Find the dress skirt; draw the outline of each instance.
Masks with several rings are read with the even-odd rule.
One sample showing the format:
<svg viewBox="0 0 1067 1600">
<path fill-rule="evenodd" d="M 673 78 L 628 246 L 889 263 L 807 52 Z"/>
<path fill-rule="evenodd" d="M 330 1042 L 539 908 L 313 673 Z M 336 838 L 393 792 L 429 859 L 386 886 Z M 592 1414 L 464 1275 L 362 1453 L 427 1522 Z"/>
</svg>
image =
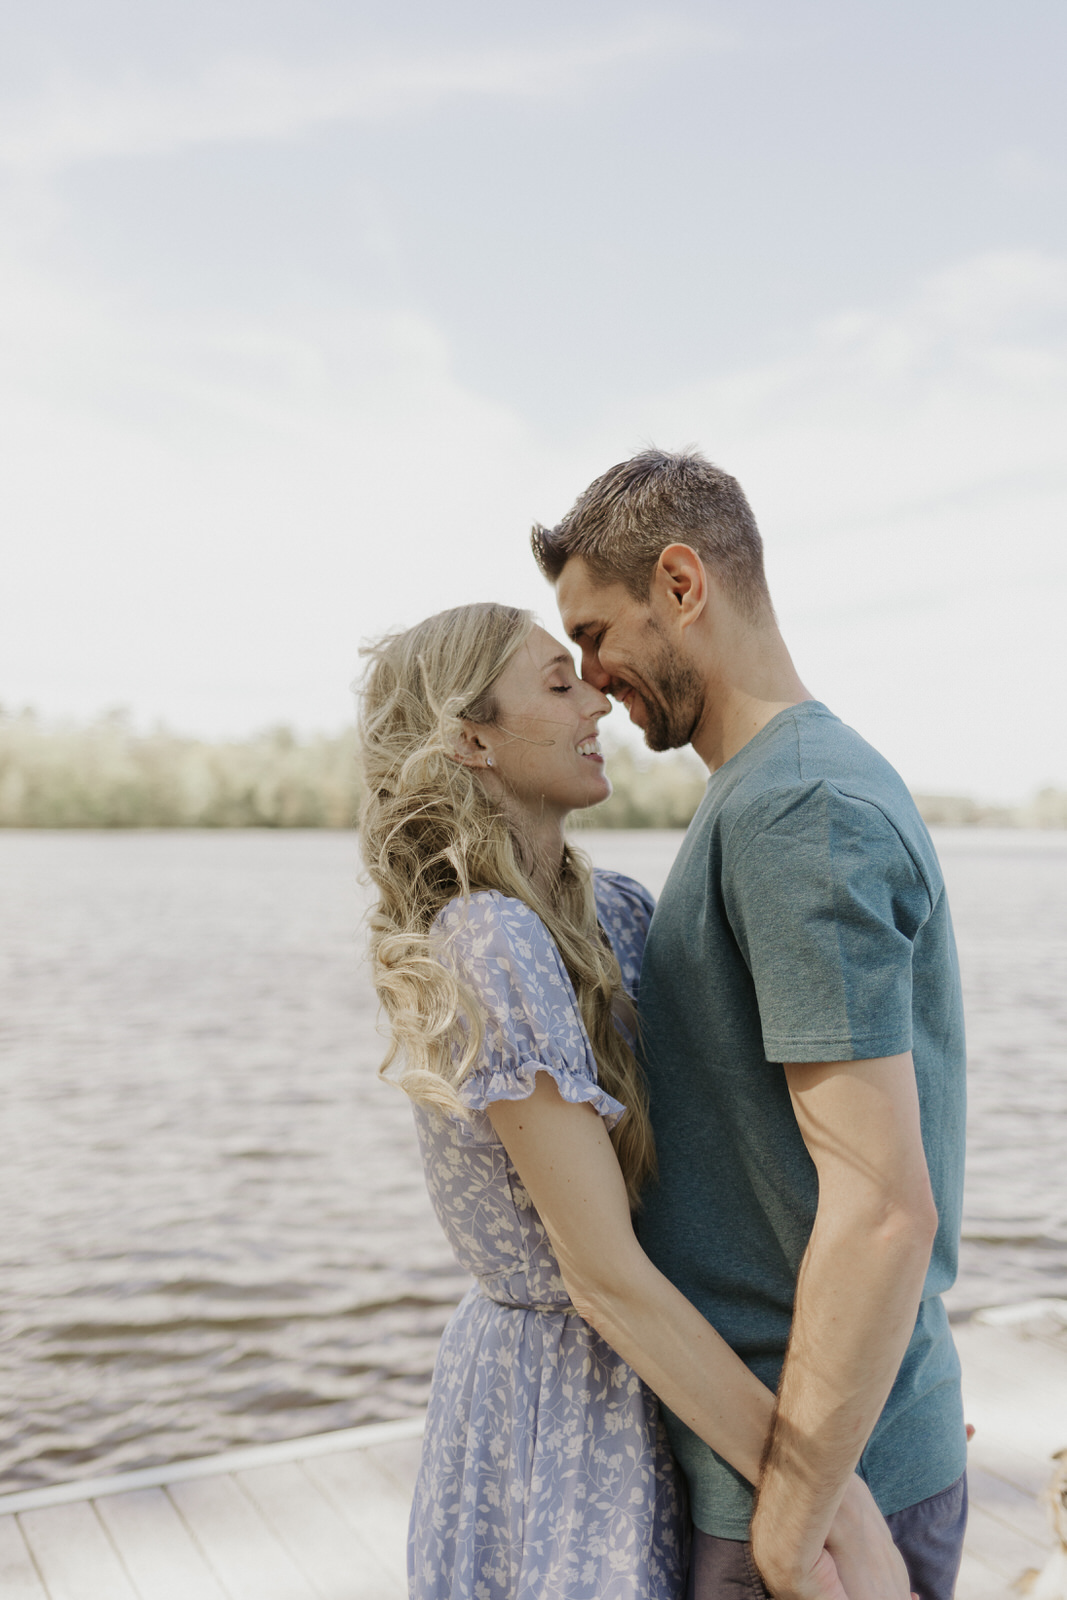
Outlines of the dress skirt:
<svg viewBox="0 0 1067 1600">
<path fill-rule="evenodd" d="M 678 1600 L 684 1591 L 687 1529 L 684 1491 L 659 1419 L 656 1401 L 634 1373 L 573 1310 L 520 1308 L 494 1303 L 477 1287 L 469 1292 L 445 1330 L 436 1363 L 426 1433 L 410 1524 L 409 1579 L 412 1600 Z"/>
</svg>

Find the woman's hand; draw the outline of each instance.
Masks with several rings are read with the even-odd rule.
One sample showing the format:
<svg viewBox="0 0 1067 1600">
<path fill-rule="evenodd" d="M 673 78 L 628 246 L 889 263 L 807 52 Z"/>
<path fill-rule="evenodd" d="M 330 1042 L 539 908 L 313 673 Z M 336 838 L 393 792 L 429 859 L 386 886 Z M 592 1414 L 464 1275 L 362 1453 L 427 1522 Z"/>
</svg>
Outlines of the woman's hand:
<svg viewBox="0 0 1067 1600">
<path fill-rule="evenodd" d="M 761 1522 L 758 1505 L 751 1529 L 753 1556 L 768 1591 L 778 1600 L 908 1600 L 911 1592 L 905 1564 L 892 1541 L 889 1529 L 865 1483 L 854 1474 L 850 1479 L 823 1548 L 804 1557 L 793 1551 L 786 1556 L 778 1547 L 783 1530 Z"/>
<path fill-rule="evenodd" d="M 907 1600 L 911 1593 L 908 1575 L 903 1559 L 893 1543 L 888 1527 L 865 1483 L 854 1474 L 850 1479 L 826 1541 L 827 1549 L 833 1557 L 842 1585 L 850 1600 Z"/>
</svg>

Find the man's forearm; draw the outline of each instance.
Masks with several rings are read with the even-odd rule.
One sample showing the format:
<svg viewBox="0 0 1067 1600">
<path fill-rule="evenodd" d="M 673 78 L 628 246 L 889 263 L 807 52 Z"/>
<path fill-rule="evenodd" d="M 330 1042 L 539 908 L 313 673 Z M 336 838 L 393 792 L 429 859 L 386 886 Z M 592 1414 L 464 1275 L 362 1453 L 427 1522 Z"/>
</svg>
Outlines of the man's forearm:
<svg viewBox="0 0 1067 1600">
<path fill-rule="evenodd" d="M 790 1574 L 806 1572 L 822 1548 L 845 1487 L 884 1404 L 913 1330 L 937 1218 L 922 1196 L 918 1202 L 865 1212 L 862 1207 L 820 1209 L 799 1277 L 791 1339 L 781 1379 L 773 1428 L 769 1439 L 752 1528 L 753 1552 L 769 1586 L 776 1593 L 788 1593 Z"/>
</svg>

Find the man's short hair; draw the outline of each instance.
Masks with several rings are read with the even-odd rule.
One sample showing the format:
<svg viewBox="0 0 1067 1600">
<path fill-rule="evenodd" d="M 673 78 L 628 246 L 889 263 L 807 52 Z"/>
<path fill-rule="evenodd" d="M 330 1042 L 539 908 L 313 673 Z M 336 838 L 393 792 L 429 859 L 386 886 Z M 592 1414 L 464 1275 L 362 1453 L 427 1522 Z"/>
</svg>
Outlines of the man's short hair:
<svg viewBox="0 0 1067 1600">
<path fill-rule="evenodd" d="M 670 543 L 690 545 L 719 578 L 737 609 L 754 619 L 771 609 L 764 571 L 762 539 L 746 497 L 737 481 L 693 450 L 675 454 L 649 449 L 609 469 L 582 493 L 560 524 L 550 529 L 536 523 L 530 536 L 534 555 L 543 574 L 555 584 L 570 557 L 580 556 L 600 582 L 622 582 L 630 594 L 641 601 L 647 598 L 658 557 Z"/>
</svg>

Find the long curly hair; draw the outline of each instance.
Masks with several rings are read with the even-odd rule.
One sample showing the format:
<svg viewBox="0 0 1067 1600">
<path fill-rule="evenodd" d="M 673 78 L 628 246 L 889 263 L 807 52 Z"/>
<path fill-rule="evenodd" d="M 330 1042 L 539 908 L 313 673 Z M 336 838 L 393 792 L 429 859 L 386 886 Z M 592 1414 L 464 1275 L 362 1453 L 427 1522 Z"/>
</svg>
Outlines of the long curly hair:
<svg viewBox="0 0 1067 1600">
<path fill-rule="evenodd" d="M 545 924 L 570 975 L 603 1088 L 629 1108 L 611 1135 L 634 1208 L 643 1182 L 656 1168 L 643 1073 L 614 1020 L 613 1011 L 624 999 L 619 964 L 597 921 L 591 865 L 570 843 L 549 894 L 537 890 L 505 807 L 489 795 L 472 770 L 454 757 L 464 721 L 494 725 L 498 717 L 493 692 L 497 679 L 535 625 L 529 612 L 489 602 L 443 611 L 408 630 L 391 634 L 364 648 L 369 659 L 360 694 L 360 743 L 365 792 L 359 827 L 363 857 L 378 897 L 370 917 L 370 948 L 375 986 L 390 1022 L 391 1039 L 379 1073 L 398 1083 L 413 1100 L 447 1114 L 466 1114 L 456 1090 L 477 1060 L 484 1036 L 482 1006 L 442 955 L 438 915 L 452 899 L 491 889 L 525 902 Z"/>
</svg>

